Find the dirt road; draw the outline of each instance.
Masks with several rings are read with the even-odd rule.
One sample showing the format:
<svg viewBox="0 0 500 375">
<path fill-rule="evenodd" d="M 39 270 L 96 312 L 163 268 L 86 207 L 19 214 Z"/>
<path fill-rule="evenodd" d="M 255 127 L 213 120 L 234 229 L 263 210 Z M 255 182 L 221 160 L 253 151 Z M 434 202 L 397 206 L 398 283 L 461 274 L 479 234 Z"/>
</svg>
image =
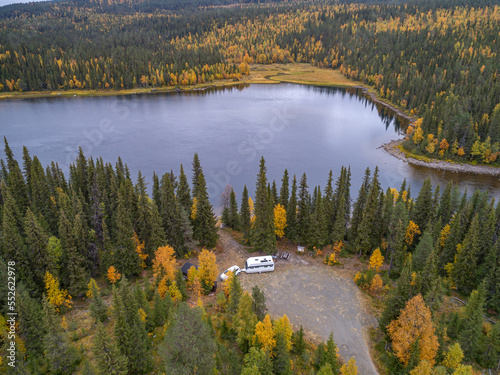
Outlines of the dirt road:
<svg viewBox="0 0 500 375">
<path fill-rule="evenodd" d="M 355 357 L 360 374 L 365 375 L 378 374 L 371 358 L 366 341 L 366 327 L 376 324 L 376 319 L 365 312 L 362 306 L 360 292 L 354 282 L 339 275 L 334 268 L 325 266 L 312 261 L 306 256 L 299 256 L 293 253 L 290 260 L 277 260 L 274 272 L 259 274 L 241 274 L 240 279 L 242 286 L 245 290 L 250 290 L 254 285 L 258 285 L 264 292 L 269 313 L 274 319 L 286 314 L 296 329 L 301 325 L 315 338 L 323 341 L 328 339 L 330 332 L 334 332 L 335 341 L 345 362 L 351 357 Z M 233 265 L 244 266 L 244 262 L 249 255 L 238 242 L 233 239 L 226 231 L 219 231 L 224 249 L 224 254 L 219 265 L 221 270 Z"/>
</svg>

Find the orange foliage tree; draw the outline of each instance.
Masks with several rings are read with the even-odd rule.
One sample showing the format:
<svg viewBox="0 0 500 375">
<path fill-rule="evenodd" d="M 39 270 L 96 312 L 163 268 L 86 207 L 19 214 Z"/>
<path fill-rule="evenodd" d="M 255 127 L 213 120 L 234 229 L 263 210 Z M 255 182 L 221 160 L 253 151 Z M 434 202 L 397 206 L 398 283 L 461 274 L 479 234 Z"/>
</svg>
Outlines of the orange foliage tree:
<svg viewBox="0 0 500 375">
<path fill-rule="evenodd" d="M 174 280 L 177 268 L 177 261 L 175 257 L 175 251 L 171 246 L 167 245 L 158 248 L 155 253 L 155 257 L 153 261 L 153 274 L 156 280 L 161 280 L 165 277 L 167 282 Z"/>
<path fill-rule="evenodd" d="M 422 296 L 419 294 L 406 303 L 405 308 L 401 311 L 401 315 L 387 326 L 389 335 L 392 341 L 394 351 L 398 359 L 403 363 L 407 365 L 411 356 L 411 350 L 416 341 L 419 340 L 420 360 L 427 360 L 433 367 L 439 345 L 438 340 L 435 334 L 435 329 L 433 325 L 430 309 L 426 306 Z"/>
<path fill-rule="evenodd" d="M 377 248 L 373 253 L 370 258 L 369 263 L 369 269 L 373 269 L 377 272 L 379 272 L 381 266 L 382 266 L 384 258 L 381 253 L 380 248 Z"/>
<path fill-rule="evenodd" d="M 121 274 L 119 273 L 118 272 L 114 266 L 110 266 L 108 269 L 107 273 L 107 277 L 110 282 L 110 283 L 114 284 L 115 283 L 121 278 Z"/>
</svg>

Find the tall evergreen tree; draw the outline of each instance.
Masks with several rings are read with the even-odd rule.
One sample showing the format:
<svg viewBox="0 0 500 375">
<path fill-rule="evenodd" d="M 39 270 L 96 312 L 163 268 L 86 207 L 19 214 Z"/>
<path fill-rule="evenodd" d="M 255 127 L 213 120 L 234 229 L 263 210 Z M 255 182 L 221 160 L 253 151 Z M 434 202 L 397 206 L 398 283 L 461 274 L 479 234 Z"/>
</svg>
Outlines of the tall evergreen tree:
<svg viewBox="0 0 500 375">
<path fill-rule="evenodd" d="M 195 153 L 193 158 L 192 167 L 192 184 L 193 198 L 197 198 L 199 193 L 198 188 L 198 180 L 199 176 L 202 172 L 202 168 L 200 162 L 199 157 L 197 153 Z"/>
<path fill-rule="evenodd" d="M 236 196 L 233 189 L 231 189 L 229 208 L 229 226 L 237 230 L 238 230 L 240 225 L 240 218 L 238 212 L 238 207 L 237 203 Z"/>
<path fill-rule="evenodd" d="M 433 199 L 433 195 L 432 186 L 430 178 L 426 178 L 420 191 L 415 203 L 414 207 L 412 211 L 411 218 L 419 227 L 422 233 L 425 229 L 428 222 L 432 215 Z"/>
<path fill-rule="evenodd" d="M 97 368 L 98 375 L 125 375 L 128 373 L 127 368 L 127 359 L 120 351 L 115 343 L 111 339 L 102 323 L 98 323 L 93 343 L 93 350 Z"/>
<path fill-rule="evenodd" d="M 215 248 L 218 238 L 216 223 L 216 219 L 213 212 L 213 208 L 209 200 L 204 174 L 200 166 L 196 187 L 196 197 L 197 201 L 196 206 L 196 217 L 193 222 L 194 230 L 194 239 L 198 241 L 201 246 L 208 248 Z"/>
<path fill-rule="evenodd" d="M 180 167 L 179 182 L 177 190 L 177 197 L 179 202 L 181 206 L 186 212 L 190 212 L 192 204 L 192 201 L 190 189 L 187 178 L 184 172 L 183 166 L 181 163 Z"/>
<path fill-rule="evenodd" d="M 295 241 L 298 235 L 297 230 L 297 185 L 296 176 L 294 175 L 292 183 L 291 195 L 286 209 L 287 213 L 287 225 L 285 229 L 285 233 L 287 238 L 291 241 Z"/>
<path fill-rule="evenodd" d="M 358 228 L 362 222 L 364 209 L 370 186 L 370 175 L 371 173 L 369 168 L 366 168 L 364 176 L 363 181 L 358 193 L 358 196 L 353 208 L 353 215 L 351 221 L 351 225 L 349 235 L 350 240 L 354 243 L 358 238 Z"/>
<path fill-rule="evenodd" d="M 6 137 L 4 137 L 5 151 L 7 161 L 8 175 L 4 175 L 6 178 L 7 185 L 16 203 L 19 212 L 24 213 L 29 203 L 28 195 L 27 190 L 23 176 L 20 168 L 17 161 L 14 157 L 13 153 L 7 141 Z"/>
<path fill-rule="evenodd" d="M 248 235 L 250 234 L 251 222 L 249 202 L 248 191 L 245 184 L 242 194 L 242 198 L 240 208 L 241 230 L 243 232 L 245 240 L 248 240 L 250 236 Z"/>
<path fill-rule="evenodd" d="M 299 193 L 298 205 L 297 210 L 297 232 L 298 240 L 306 245 L 308 242 L 309 228 L 311 224 L 310 219 L 310 196 L 308 191 L 307 178 L 305 172 L 301 178 L 300 182 Z"/>
<path fill-rule="evenodd" d="M 291 374 L 290 358 L 290 354 L 287 345 L 286 339 L 284 333 L 280 331 L 276 336 L 276 344 L 274 350 L 273 349 L 274 355 L 273 362 L 274 374 L 279 375 L 287 375 Z"/>
<path fill-rule="evenodd" d="M 184 237 L 181 231 L 181 215 L 179 203 L 175 195 L 174 188 L 169 173 L 165 173 L 162 179 L 160 195 L 161 207 L 160 213 L 163 221 L 163 229 L 165 234 L 165 238 L 168 244 L 174 248 L 178 257 L 182 257 L 185 253 Z"/>
<path fill-rule="evenodd" d="M 406 206 L 403 201 L 398 199 L 391 216 L 388 230 L 389 234 L 388 241 L 388 247 L 386 257 L 390 262 L 389 274 L 394 266 L 398 272 L 404 262 L 404 254 L 403 247 L 406 230 L 409 220 Z"/>
<path fill-rule="evenodd" d="M 485 298 L 485 287 L 484 283 L 480 285 L 479 289 L 472 292 L 464 312 L 464 320 L 462 324 L 459 336 L 459 342 L 461 347 L 464 352 L 466 358 L 470 361 L 477 360 L 481 352 L 482 346 L 483 332 L 482 332 Z"/>
<path fill-rule="evenodd" d="M 462 245 L 458 245 L 457 250 L 457 254 L 452 273 L 452 277 L 458 288 L 466 292 L 470 292 L 477 286 L 477 259 L 479 251 L 479 216 L 476 214 L 473 219 L 471 225 Z"/>
<path fill-rule="evenodd" d="M 488 307 L 489 306 L 500 312 L 500 242 L 498 239 L 494 246 L 491 248 L 490 253 L 487 259 L 487 263 L 489 264 L 489 270 L 486 277 L 486 286 L 485 284 Z"/>
<path fill-rule="evenodd" d="M 359 248 L 359 254 L 368 254 L 377 247 L 380 240 L 378 231 L 377 230 L 377 225 L 380 221 L 379 212 L 379 205 L 380 185 L 378 179 L 378 167 L 376 167 L 364 208 L 362 218 L 359 226 L 358 237 L 356 242 Z"/>
<path fill-rule="evenodd" d="M 39 223 L 38 220 L 28 207 L 25 218 L 24 230 L 26 237 L 26 248 L 28 256 L 29 266 L 32 274 L 24 276 L 29 276 L 29 280 L 25 279 L 27 286 L 34 291 L 42 292 L 44 287 L 44 281 L 45 273 L 48 269 L 50 262 L 47 250 L 48 244 L 48 237 L 46 233 Z"/>
<path fill-rule="evenodd" d="M 262 156 L 260 163 L 260 167 L 256 187 L 256 198 L 254 207 L 255 215 L 255 220 L 253 229 L 252 242 L 255 249 L 267 253 L 274 253 L 276 246 L 276 239 L 274 225 L 273 209 L 270 195 L 267 188 L 267 181 L 265 161 Z"/>
<path fill-rule="evenodd" d="M 279 202 L 282 206 L 286 208 L 288 206 L 289 196 L 289 177 L 287 169 L 285 169 L 281 182 L 281 186 L 279 198 Z"/>
</svg>

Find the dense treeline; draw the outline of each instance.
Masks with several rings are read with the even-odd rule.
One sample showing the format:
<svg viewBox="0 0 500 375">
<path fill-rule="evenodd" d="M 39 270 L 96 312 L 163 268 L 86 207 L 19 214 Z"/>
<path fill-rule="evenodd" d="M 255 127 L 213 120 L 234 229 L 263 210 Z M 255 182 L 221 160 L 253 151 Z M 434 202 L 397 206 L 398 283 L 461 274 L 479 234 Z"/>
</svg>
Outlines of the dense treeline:
<svg viewBox="0 0 500 375">
<path fill-rule="evenodd" d="M 123 373 L 143 373 L 162 365 L 172 374 L 181 357 L 184 364 L 196 363 L 189 350 L 179 350 L 177 343 L 183 338 L 188 346 L 201 345 L 200 350 L 215 355 L 201 358 L 199 366 L 216 367 L 226 374 L 259 374 L 241 368 L 242 355 L 246 353 L 275 374 L 291 374 L 290 357 L 294 362 L 294 372 L 310 368 L 311 362 L 323 374 L 330 374 L 323 368 L 328 362 L 336 374 L 340 370 L 336 357 L 328 357 L 326 353 L 336 353 L 334 340 L 319 348 L 312 362 L 300 332 L 293 334 L 288 319 L 272 322 L 263 312 L 261 292 L 256 291 L 253 298 L 242 293 L 236 277 L 232 277 L 217 297 L 218 313 L 195 313 L 180 302 L 211 291 L 218 272 L 214 253 L 204 249 L 198 255 L 199 269 L 190 271 L 185 282 L 176 260 L 190 254 L 196 247 L 214 249 L 218 238 L 215 218 L 208 197 L 204 175 L 198 156 L 193 159 L 191 185 L 182 166 L 177 177 L 171 170 L 160 177 L 154 173 L 150 199 L 145 181 L 140 172 L 134 185 L 126 164 L 119 159 L 115 166 L 79 154 L 67 178 L 55 162 L 46 168 L 24 148 L 22 169 L 5 140 L 6 159 L 1 161 L 1 252 L 0 271 L 4 278 L 14 261 L 18 286 L 19 335 L 19 357 L 32 373 L 68 373 L 87 355 L 77 351 L 69 341 L 59 314 L 70 309 L 75 300 L 85 295 L 91 300 L 90 311 L 95 323 L 96 364 L 104 369 L 106 360 L 97 359 L 105 346 Z M 419 366 L 458 367 L 462 359 L 493 369 L 500 359 L 500 326 L 485 324 L 482 317 L 486 308 L 500 310 L 500 241 L 500 206 L 479 190 L 469 197 L 451 184 L 433 189 L 428 178 L 414 199 L 405 181 L 399 189 L 389 188 L 384 192 L 380 186 L 378 172 L 367 170 L 355 201 L 350 195 L 350 168 L 342 168 L 337 179 L 330 173 L 325 187 L 309 189 L 306 173 L 298 180 L 285 170 L 280 186 L 267 180 L 265 161 L 262 157 L 253 199 L 245 186 L 240 199 L 230 187 L 224 194 L 223 222 L 241 231 L 248 244 L 265 253 L 276 252 L 277 236 L 304 245 L 317 254 L 332 248 L 334 253 L 325 257 L 325 264 L 338 264 L 338 254 L 353 254 L 368 258 L 371 269 L 356 276 L 356 283 L 378 290 L 395 283 L 387 298 L 379 324 L 392 348 L 388 365 L 394 373 L 407 373 Z M 400 346 L 409 340 L 401 336 L 415 312 L 424 314 L 426 330 L 409 348 Z M 444 295 L 456 290 L 470 299 L 462 313 L 441 309 Z M 95 281 L 106 279 L 119 287 L 112 289 L 112 323 L 107 323 L 109 312 Z M 153 284 L 146 278 L 142 287 L 129 288 L 127 278 L 139 276 L 144 269 L 153 271 Z M 5 282 L 1 292 L 3 313 L 7 312 L 7 291 Z M 152 341 L 148 333 L 159 329 L 161 340 Z M 384 257 L 389 270 L 378 273 Z M 452 366 L 446 358 L 458 351 Z M 187 327 L 193 327 L 192 335 L 183 335 Z M 254 363 L 246 359 L 244 367 L 254 367 Z M 173 316 L 166 331 L 161 326 Z"/>
<path fill-rule="evenodd" d="M 500 8 L 493 2 L 486 1 L 470 6 L 466 2 L 432 1 L 402 4 L 362 2 L 354 4 L 346 2 L 333 5 L 311 2 L 270 3 L 258 5 L 219 6 L 224 3 L 193 1 L 184 12 L 177 1 L 109 2 L 83 1 L 3 8 L 0 27 L 0 89 L 6 91 L 89 89 L 122 89 L 199 84 L 221 79 L 238 79 L 249 72 L 249 63 L 265 63 L 308 62 L 319 66 L 338 68 L 346 76 L 372 86 L 381 97 L 394 103 L 421 119 L 409 131 L 410 140 L 404 145 L 409 150 L 438 157 L 489 163 L 496 162 L 500 148 L 500 84 L 498 78 L 498 42 Z"/>
</svg>

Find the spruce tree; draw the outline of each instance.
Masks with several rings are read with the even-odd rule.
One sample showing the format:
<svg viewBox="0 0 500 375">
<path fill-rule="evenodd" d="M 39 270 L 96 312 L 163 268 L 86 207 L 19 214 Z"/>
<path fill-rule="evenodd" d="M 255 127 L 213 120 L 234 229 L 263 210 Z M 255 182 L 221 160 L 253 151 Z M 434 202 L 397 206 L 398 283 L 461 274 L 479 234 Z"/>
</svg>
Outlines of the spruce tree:
<svg viewBox="0 0 500 375">
<path fill-rule="evenodd" d="M 200 162 L 199 157 L 197 153 L 195 153 L 193 158 L 192 167 L 192 184 L 193 198 L 198 196 L 199 193 L 198 188 L 198 179 L 201 172 L 202 174 L 202 168 Z"/>
<path fill-rule="evenodd" d="M 108 316 L 108 307 L 103 300 L 101 294 L 95 283 L 91 283 L 91 289 L 92 295 L 90 305 L 89 307 L 91 315 L 95 322 L 99 322 L 103 323 L 107 320 Z"/>
<path fill-rule="evenodd" d="M 215 248 L 218 238 L 216 223 L 216 219 L 213 212 L 213 208 L 209 200 L 204 174 L 200 167 L 198 175 L 195 193 L 196 193 L 195 198 L 197 199 L 196 208 L 196 217 L 193 223 L 194 235 L 194 239 L 197 240 L 202 247 L 211 248 Z"/>
<path fill-rule="evenodd" d="M 38 220 L 29 207 L 26 212 L 24 227 L 24 232 L 26 236 L 26 248 L 28 256 L 28 263 L 31 271 L 25 280 L 27 287 L 42 294 L 45 283 L 44 282 L 45 274 L 49 267 L 50 262 L 47 250 L 48 242 L 48 237 L 45 231 L 40 225 Z"/>
<path fill-rule="evenodd" d="M 498 239 L 495 245 L 491 249 L 487 261 L 489 265 L 489 270 L 486 277 L 486 282 L 485 289 L 486 287 L 487 305 L 500 312 L 500 242 Z"/>
<path fill-rule="evenodd" d="M 483 282 L 478 290 L 474 290 L 471 294 L 464 312 L 464 317 L 459 336 L 459 342 L 466 358 L 470 361 L 477 360 L 481 352 L 483 341 L 483 334 L 482 330 L 485 300 L 485 286 Z"/>
<path fill-rule="evenodd" d="M 389 275 L 394 267 L 398 273 L 404 262 L 404 252 L 403 248 L 406 230 L 409 220 L 405 204 L 402 200 L 398 200 L 393 210 L 389 224 L 388 233 L 389 231 L 388 243 L 388 247 L 386 255 L 386 258 L 390 263 Z"/>
<path fill-rule="evenodd" d="M 46 327 L 42 324 L 41 324 L 43 316 L 42 307 L 38 300 L 31 297 L 29 292 L 22 285 L 18 290 L 18 295 L 16 299 L 17 305 L 17 310 L 19 313 L 19 326 L 20 336 L 24 341 L 26 349 L 26 354 L 31 357 L 42 357 L 44 348 L 43 345 L 43 339 L 46 333 Z"/>
<path fill-rule="evenodd" d="M 310 198 L 308 190 L 307 179 L 305 172 L 301 178 L 300 182 L 299 193 L 298 205 L 297 212 L 297 234 L 299 242 L 306 244 L 308 243 L 309 228 L 311 224 L 310 217 Z"/>
<path fill-rule="evenodd" d="M 411 219 L 418 225 L 422 233 L 423 233 L 430 218 L 432 214 L 433 200 L 433 194 L 431 181 L 428 176 L 424 182 L 422 187 L 416 200 L 414 207 L 412 211 Z"/>
<path fill-rule="evenodd" d="M 376 167 L 364 207 L 361 221 L 359 227 L 356 243 L 359 248 L 359 255 L 363 254 L 367 255 L 378 246 L 379 239 L 378 233 L 376 228 L 380 218 L 378 214 L 379 212 L 379 203 L 380 185 L 378 179 L 378 167 Z"/>
<path fill-rule="evenodd" d="M 135 245 L 133 241 L 134 232 L 132 226 L 130 215 L 126 202 L 126 189 L 124 184 L 121 185 L 118 197 L 118 205 L 116 215 L 116 236 L 114 256 L 114 263 L 119 272 L 125 275 L 129 275 L 138 274 L 141 270 L 139 257 L 135 249 Z"/>
<path fill-rule="evenodd" d="M 362 184 L 359 190 L 357 199 L 353 207 L 353 215 L 351 221 L 351 225 L 349 235 L 350 240 L 354 243 L 358 238 L 358 228 L 362 222 L 364 209 L 370 186 L 370 168 L 366 168 Z"/>
<path fill-rule="evenodd" d="M 295 241 L 297 238 L 297 185 L 296 176 L 294 175 L 292 183 L 291 195 L 288 204 L 286 208 L 287 214 L 287 225 L 285 229 L 285 234 L 287 238 L 291 241 Z"/>
<path fill-rule="evenodd" d="M 240 228 L 243 233 L 245 239 L 248 240 L 250 236 L 249 235 L 250 233 L 251 223 L 248 192 L 246 185 L 245 185 L 242 193 L 242 197 L 240 209 L 240 215 L 241 223 Z"/>
<path fill-rule="evenodd" d="M 262 156 L 260 163 L 259 173 L 257 177 L 256 192 L 256 196 L 254 208 L 255 214 L 255 220 L 252 234 L 252 243 L 256 251 L 262 251 L 269 254 L 274 252 L 276 247 L 276 238 L 275 234 L 272 201 L 267 186 L 266 168 L 264 159 Z"/>
<path fill-rule="evenodd" d="M 279 202 L 282 206 L 286 208 L 288 206 L 289 196 L 289 178 L 287 169 L 285 169 L 281 182 L 281 186 L 279 198 Z"/>
<path fill-rule="evenodd" d="M 338 202 L 337 206 L 335 222 L 333 228 L 331 236 L 333 243 L 343 241 L 345 237 L 347 232 L 346 211 L 346 207 L 345 196 L 341 195 Z"/>
<path fill-rule="evenodd" d="M 413 258 L 413 263 L 415 271 L 422 271 L 427 259 L 433 250 L 433 243 L 432 234 L 429 228 L 424 233 L 420 238 L 420 240 L 415 250 Z"/>
<path fill-rule="evenodd" d="M 278 194 L 275 180 L 273 180 L 271 187 L 271 195 L 273 199 L 273 205 L 275 205 L 279 203 L 279 198 Z"/>
<path fill-rule="evenodd" d="M 236 199 L 236 196 L 233 189 L 231 189 L 229 208 L 229 226 L 235 230 L 239 230 L 240 222 L 240 218 L 238 212 L 238 207 Z"/>
<path fill-rule="evenodd" d="M 339 374 L 340 372 L 340 364 L 337 357 L 337 347 L 334 338 L 333 332 L 331 332 L 325 346 L 326 351 L 324 359 L 326 364 L 330 364 L 332 368 L 333 373 L 335 374 Z"/>
<path fill-rule="evenodd" d="M 287 346 L 286 339 L 284 333 L 280 331 L 276 336 L 276 344 L 273 350 L 274 354 L 273 362 L 274 374 L 279 375 L 286 375 L 291 374 L 290 359 L 290 354 Z"/>
<path fill-rule="evenodd" d="M 156 289 L 154 297 L 152 317 L 154 324 L 156 327 L 164 325 L 168 317 L 169 313 L 164 299 L 162 299 L 160 295 Z M 169 292 L 164 296 L 170 298 Z"/>
<path fill-rule="evenodd" d="M 476 214 L 473 219 L 469 229 L 462 245 L 458 247 L 457 252 L 456 261 L 453 268 L 452 275 L 453 280 L 456 284 L 459 290 L 462 290 L 466 292 L 471 292 L 476 287 L 477 283 L 476 275 L 477 271 L 477 259 L 479 251 L 479 216 Z"/>
<path fill-rule="evenodd" d="M 308 236 L 309 238 L 309 244 L 318 248 L 322 248 L 326 245 L 328 240 L 328 236 L 326 218 L 326 214 L 324 211 L 324 207 L 323 200 L 321 196 L 321 190 L 317 189 L 317 195 L 318 195 L 314 211 L 311 216 L 311 224 Z"/>
<path fill-rule="evenodd" d="M 179 182 L 177 190 L 177 198 L 181 207 L 187 212 L 190 212 L 192 204 L 192 201 L 190 189 L 187 178 L 184 172 L 183 166 L 181 163 L 180 167 Z"/>
<path fill-rule="evenodd" d="M 299 330 L 293 334 L 292 338 L 293 350 L 292 348 L 293 353 L 297 354 L 297 355 L 301 356 L 305 353 L 306 349 L 306 343 L 304 337 L 304 330 L 302 325 L 301 325 Z"/>
<path fill-rule="evenodd" d="M 29 203 L 28 195 L 26 185 L 20 168 L 17 161 L 14 157 L 13 153 L 8 144 L 6 137 L 4 137 L 5 148 L 4 148 L 6 156 L 7 161 L 8 175 L 4 175 L 4 178 L 6 178 L 7 185 L 18 208 L 19 212 L 24 213 Z"/>
<path fill-rule="evenodd" d="M 237 276 L 233 275 L 230 280 L 229 291 L 228 302 L 226 310 L 231 317 L 236 314 L 242 293 L 242 289 L 241 285 Z"/>
<path fill-rule="evenodd" d="M 264 318 L 266 313 L 267 308 L 266 305 L 266 300 L 264 292 L 256 285 L 252 288 L 252 290 L 253 308 L 256 315 L 261 322 Z"/>
<path fill-rule="evenodd" d="M 175 195 L 174 188 L 169 173 L 165 173 L 163 177 L 161 183 L 160 199 L 161 203 L 161 209 L 160 213 L 162 218 L 166 242 L 173 247 L 178 257 L 182 257 L 185 253 L 184 237 L 181 228 L 181 215 L 179 203 Z"/>
<path fill-rule="evenodd" d="M 127 368 L 128 360 L 120 351 L 115 343 L 111 339 L 103 324 L 98 322 L 96 331 L 93 342 L 93 351 L 97 368 L 97 373 L 101 375 L 124 375 L 128 373 Z"/>
<path fill-rule="evenodd" d="M 237 342 L 241 350 L 245 353 L 249 350 L 252 345 L 253 338 L 255 329 L 258 319 L 254 311 L 252 306 L 253 302 L 252 298 L 249 293 L 245 292 L 241 297 L 239 301 L 236 314 L 233 320 L 237 333 Z"/>
</svg>

